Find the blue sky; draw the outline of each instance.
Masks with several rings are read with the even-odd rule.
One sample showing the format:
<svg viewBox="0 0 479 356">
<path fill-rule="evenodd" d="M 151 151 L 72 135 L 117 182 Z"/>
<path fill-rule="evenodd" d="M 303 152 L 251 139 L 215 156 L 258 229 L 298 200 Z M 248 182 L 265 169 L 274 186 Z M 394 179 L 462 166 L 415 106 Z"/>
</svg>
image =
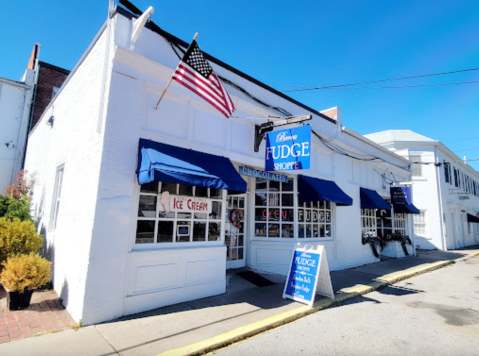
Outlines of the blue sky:
<svg viewBox="0 0 479 356">
<path fill-rule="evenodd" d="M 448 1 L 371 1 L 367 0 L 335 1 L 304 0 L 300 1 L 182 1 L 134 0 L 134 4 L 143 11 L 150 5 L 155 7 L 153 19 L 158 25 L 186 41 L 190 41 L 195 32 L 199 32 L 198 42 L 205 51 L 250 75 L 280 90 L 293 89 L 282 85 L 321 86 L 360 82 L 379 79 L 452 71 L 479 67 L 479 2 L 462 0 Z M 290 93 L 292 97 L 318 110 L 339 106 L 343 114 L 343 125 L 363 134 L 389 129 L 410 129 L 424 135 L 441 141 L 460 156 L 466 155 L 468 159 L 479 158 L 479 84 L 473 84 L 401 89 L 322 90 Z M 61 1 L 51 0 L 44 2 L 30 0 L 3 2 L 0 41 L 3 50 L 0 59 L 0 76 L 18 80 L 25 69 L 34 42 L 42 43 L 41 60 L 69 69 L 73 67 L 106 18 L 108 0 Z M 479 71 L 403 81 L 380 83 L 369 86 L 393 86 L 458 82 L 479 80 Z M 479 161 L 469 162 L 478 171 Z"/>
</svg>

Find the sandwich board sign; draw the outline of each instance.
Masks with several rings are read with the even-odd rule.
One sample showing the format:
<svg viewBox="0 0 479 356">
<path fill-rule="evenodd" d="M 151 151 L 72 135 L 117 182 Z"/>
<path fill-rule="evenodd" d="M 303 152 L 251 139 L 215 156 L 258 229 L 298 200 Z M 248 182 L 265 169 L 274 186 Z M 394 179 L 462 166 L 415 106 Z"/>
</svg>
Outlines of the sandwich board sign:
<svg viewBox="0 0 479 356">
<path fill-rule="evenodd" d="M 326 254 L 324 247 L 320 245 L 315 249 L 309 245 L 302 246 L 298 243 L 293 253 L 291 264 L 283 293 L 283 298 L 289 298 L 308 305 L 311 307 L 313 306 L 316 294 L 320 294 L 334 300 L 334 292 L 332 286 Z"/>
</svg>

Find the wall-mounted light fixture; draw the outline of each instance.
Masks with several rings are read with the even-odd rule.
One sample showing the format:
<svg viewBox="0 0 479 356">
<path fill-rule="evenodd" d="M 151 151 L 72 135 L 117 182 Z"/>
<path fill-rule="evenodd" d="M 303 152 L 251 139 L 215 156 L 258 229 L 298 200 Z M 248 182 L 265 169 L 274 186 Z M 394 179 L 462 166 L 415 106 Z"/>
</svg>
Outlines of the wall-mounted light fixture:
<svg viewBox="0 0 479 356">
<path fill-rule="evenodd" d="M 52 126 L 53 127 L 54 120 L 54 116 L 51 116 L 47 122 L 46 124 L 49 126 Z"/>
</svg>

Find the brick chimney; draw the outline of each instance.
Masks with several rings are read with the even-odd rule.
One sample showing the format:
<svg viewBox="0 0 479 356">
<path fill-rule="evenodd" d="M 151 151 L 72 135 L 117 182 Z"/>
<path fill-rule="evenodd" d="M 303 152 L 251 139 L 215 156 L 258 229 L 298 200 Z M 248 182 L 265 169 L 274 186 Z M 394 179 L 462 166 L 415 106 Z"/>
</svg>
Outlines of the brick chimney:
<svg viewBox="0 0 479 356">
<path fill-rule="evenodd" d="M 340 129 L 342 124 L 341 119 L 341 111 L 339 107 L 334 107 L 332 108 L 321 111 L 321 113 L 327 116 L 336 121 L 337 124 Z"/>
</svg>

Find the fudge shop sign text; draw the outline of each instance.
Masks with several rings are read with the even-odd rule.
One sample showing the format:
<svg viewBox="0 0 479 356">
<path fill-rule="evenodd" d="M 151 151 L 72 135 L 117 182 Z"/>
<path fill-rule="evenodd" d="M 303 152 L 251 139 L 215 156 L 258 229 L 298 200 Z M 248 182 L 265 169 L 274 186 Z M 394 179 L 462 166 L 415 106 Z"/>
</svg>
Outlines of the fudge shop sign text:
<svg viewBox="0 0 479 356">
<path fill-rule="evenodd" d="M 303 169 L 310 169 L 311 135 L 311 127 L 308 125 L 301 127 L 277 131 L 267 133 L 266 140 L 265 167 L 265 171 L 283 171 Z"/>
<path fill-rule="evenodd" d="M 316 250 L 312 250 L 303 248 L 298 248 L 294 250 L 290 268 L 283 293 L 283 298 L 289 298 L 312 306 L 314 302 L 316 293 L 321 294 L 334 300 L 334 293 L 332 287 L 326 255 L 326 252 L 323 246 L 318 246 Z"/>
</svg>

